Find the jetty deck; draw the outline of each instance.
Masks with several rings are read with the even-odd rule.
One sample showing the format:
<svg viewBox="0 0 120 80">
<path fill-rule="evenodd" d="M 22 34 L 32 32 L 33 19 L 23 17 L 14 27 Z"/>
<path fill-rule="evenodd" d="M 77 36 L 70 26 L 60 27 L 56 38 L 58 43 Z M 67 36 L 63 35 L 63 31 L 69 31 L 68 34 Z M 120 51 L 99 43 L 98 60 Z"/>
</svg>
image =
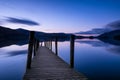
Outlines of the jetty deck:
<svg viewBox="0 0 120 80">
<path fill-rule="evenodd" d="M 60 58 L 56 55 L 49 49 L 45 47 L 39 47 L 35 57 L 33 59 L 31 65 L 31 69 L 27 69 L 25 74 L 23 80 L 87 80 L 87 78 L 82 74 L 77 72 L 66 63 Z"/>
</svg>

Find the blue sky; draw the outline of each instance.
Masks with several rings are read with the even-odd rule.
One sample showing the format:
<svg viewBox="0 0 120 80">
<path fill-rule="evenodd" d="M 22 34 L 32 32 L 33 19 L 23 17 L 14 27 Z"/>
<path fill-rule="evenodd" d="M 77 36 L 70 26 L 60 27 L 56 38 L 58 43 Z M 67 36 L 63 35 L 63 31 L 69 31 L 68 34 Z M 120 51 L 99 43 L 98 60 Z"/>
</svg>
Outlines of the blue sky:
<svg viewBox="0 0 120 80">
<path fill-rule="evenodd" d="M 22 28 L 32 30 L 34 30 L 46 32 L 63 32 L 67 33 L 74 32 L 85 31 L 90 30 L 94 28 L 101 28 L 105 26 L 107 24 L 114 21 L 119 20 L 120 20 L 120 0 L 0 0 L 0 25 L 15 29 L 18 28 Z M 30 25 L 11 23 L 6 21 L 6 17 L 16 18 L 21 19 L 31 20 L 35 22 L 41 24 L 39 25 Z"/>
</svg>

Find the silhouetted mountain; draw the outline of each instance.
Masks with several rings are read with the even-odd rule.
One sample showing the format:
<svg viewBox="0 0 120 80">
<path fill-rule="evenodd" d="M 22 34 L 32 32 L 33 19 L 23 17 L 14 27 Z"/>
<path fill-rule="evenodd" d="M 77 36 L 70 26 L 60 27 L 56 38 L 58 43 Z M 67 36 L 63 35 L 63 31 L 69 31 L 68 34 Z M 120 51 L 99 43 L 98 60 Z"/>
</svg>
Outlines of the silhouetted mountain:
<svg viewBox="0 0 120 80">
<path fill-rule="evenodd" d="M 0 26 L 0 41 L 3 40 L 9 40 L 20 39 L 27 38 L 24 34 L 12 29 L 8 28 L 7 28 Z"/>
<path fill-rule="evenodd" d="M 21 29 L 21 28 L 13 30 L 14 29 L 7 28 L 0 26 L 0 47 L 8 46 L 13 44 L 22 45 L 27 44 L 28 43 L 29 35 L 29 30 Z M 70 34 L 60 33 L 47 33 L 41 32 L 37 32 L 35 33 L 36 39 L 37 37 L 40 41 L 49 40 L 49 39 L 54 40 L 57 35 L 59 41 L 64 41 L 69 40 L 69 38 Z"/>
<path fill-rule="evenodd" d="M 21 28 L 17 28 L 19 29 L 15 29 L 16 31 L 26 35 L 29 35 L 29 31 Z"/>
<path fill-rule="evenodd" d="M 12 29 L 8 28 L 7 28 L 0 26 L 0 47 L 8 46 L 13 44 L 17 44 L 20 45 L 24 43 L 24 44 L 27 43 L 28 43 L 28 36 L 24 35 L 24 34 Z M 21 42 L 22 42 L 22 43 L 21 44 Z"/>
<path fill-rule="evenodd" d="M 112 31 L 102 34 L 99 36 L 98 35 L 98 39 L 99 39 L 105 42 L 117 45 L 120 45 L 120 30 L 115 30 L 113 31 Z"/>
<path fill-rule="evenodd" d="M 71 34 L 59 33 L 47 33 L 35 31 L 35 35 L 38 39 L 42 40 L 46 40 L 52 38 L 50 39 L 54 39 L 56 36 L 60 39 L 59 40 L 66 38 L 66 39 L 70 37 L 68 36 Z M 29 36 L 29 30 L 27 30 L 19 28 L 20 29 L 17 29 L 15 30 L 26 35 Z"/>
<path fill-rule="evenodd" d="M 8 38 L 19 38 L 23 37 L 26 38 L 27 37 L 28 38 L 30 30 L 29 32 L 29 30 L 21 29 L 21 28 L 13 30 L 14 29 L 6 28 L 1 26 L 0 29 L 1 35 L 0 33 L 0 38 L 4 39 L 5 37 L 5 39 Z M 35 31 L 35 35 L 36 37 L 41 39 L 42 38 L 50 38 L 51 37 L 52 38 L 57 36 L 59 38 L 68 38 L 70 34 L 60 33 L 47 33 Z"/>
</svg>

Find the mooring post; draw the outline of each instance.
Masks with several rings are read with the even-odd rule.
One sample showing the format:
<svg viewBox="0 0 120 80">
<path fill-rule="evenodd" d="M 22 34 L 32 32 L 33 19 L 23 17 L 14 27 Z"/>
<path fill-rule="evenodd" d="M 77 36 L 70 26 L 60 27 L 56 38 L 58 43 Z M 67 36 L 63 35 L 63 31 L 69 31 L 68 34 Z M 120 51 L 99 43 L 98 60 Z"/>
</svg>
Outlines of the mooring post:
<svg viewBox="0 0 120 80">
<path fill-rule="evenodd" d="M 47 42 L 45 40 L 45 47 L 47 47 Z"/>
<path fill-rule="evenodd" d="M 58 54 L 58 42 L 57 44 L 58 40 L 57 35 L 55 38 L 55 52 L 57 56 Z"/>
<path fill-rule="evenodd" d="M 46 47 L 48 47 L 47 44 L 47 40 L 46 43 Z"/>
<path fill-rule="evenodd" d="M 49 43 L 49 49 L 51 49 L 50 46 L 50 40 Z"/>
<path fill-rule="evenodd" d="M 44 45 L 46 48 L 46 42 L 44 40 Z"/>
<path fill-rule="evenodd" d="M 36 39 L 34 37 L 34 57 L 36 54 Z"/>
<path fill-rule="evenodd" d="M 49 41 L 47 41 L 47 47 L 49 50 Z"/>
<path fill-rule="evenodd" d="M 49 40 L 48 42 L 48 49 L 50 49 Z"/>
<path fill-rule="evenodd" d="M 50 48 L 52 52 L 52 39 L 50 42 Z"/>
<path fill-rule="evenodd" d="M 42 45 L 42 40 L 40 45 L 41 47 Z"/>
<path fill-rule="evenodd" d="M 47 40 L 46 42 L 46 48 L 47 46 Z"/>
<path fill-rule="evenodd" d="M 41 42 L 41 46 L 43 46 L 43 42 Z"/>
<path fill-rule="evenodd" d="M 49 41 L 47 41 L 47 47 L 49 50 Z"/>
<path fill-rule="evenodd" d="M 74 45 L 75 35 L 71 35 L 70 40 L 70 67 L 73 68 L 74 68 Z"/>
<path fill-rule="evenodd" d="M 27 69 L 30 69 L 31 67 L 32 54 L 33 47 L 34 39 L 34 34 L 35 32 L 34 31 L 30 31 L 29 38 L 28 50 L 27 63 Z"/>
<path fill-rule="evenodd" d="M 37 40 L 37 51 L 39 47 L 39 40 Z"/>
<path fill-rule="evenodd" d="M 39 41 L 39 46 L 41 46 L 41 41 Z"/>
<path fill-rule="evenodd" d="M 50 42 L 49 40 L 49 49 L 51 49 Z"/>
</svg>

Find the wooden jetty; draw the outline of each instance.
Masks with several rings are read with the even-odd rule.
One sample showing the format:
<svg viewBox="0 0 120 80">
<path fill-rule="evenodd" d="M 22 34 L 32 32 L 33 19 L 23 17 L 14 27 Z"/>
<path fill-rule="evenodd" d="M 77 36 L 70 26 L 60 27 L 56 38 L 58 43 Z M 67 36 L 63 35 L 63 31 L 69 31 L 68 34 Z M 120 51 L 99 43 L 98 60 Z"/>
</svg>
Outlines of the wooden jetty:
<svg viewBox="0 0 120 80">
<path fill-rule="evenodd" d="M 78 72 L 73 69 L 74 65 L 74 58 L 73 58 L 74 56 L 74 50 L 72 46 L 74 46 L 74 43 L 72 45 L 73 40 L 74 42 L 74 37 L 72 35 L 71 39 L 72 37 L 71 46 L 70 48 L 72 49 L 70 55 L 71 54 L 72 57 L 69 57 L 73 59 L 71 59 L 70 60 L 70 65 L 69 65 L 59 57 L 56 55 L 58 54 L 57 49 L 57 39 L 55 39 L 55 45 L 56 49 L 54 54 L 51 49 L 52 49 L 52 41 L 48 41 L 44 43 L 44 46 L 39 46 L 39 44 L 38 40 L 35 40 L 34 36 L 34 32 L 31 32 L 30 35 L 29 46 L 28 50 L 28 54 L 27 63 L 26 72 L 23 78 L 23 80 L 87 80 L 87 78 L 82 74 Z M 34 56 L 32 59 L 32 52 L 34 52 Z"/>
</svg>

